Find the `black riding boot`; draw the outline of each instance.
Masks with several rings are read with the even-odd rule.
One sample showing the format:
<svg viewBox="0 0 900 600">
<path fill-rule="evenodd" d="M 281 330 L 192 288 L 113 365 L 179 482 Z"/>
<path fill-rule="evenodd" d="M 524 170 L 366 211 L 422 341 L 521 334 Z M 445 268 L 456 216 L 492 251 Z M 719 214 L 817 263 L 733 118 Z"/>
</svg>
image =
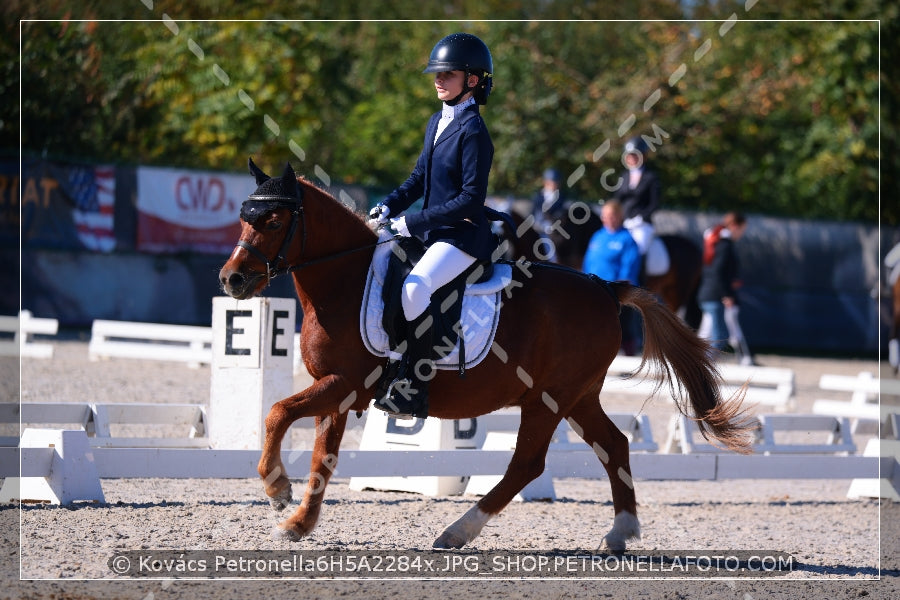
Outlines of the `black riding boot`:
<svg viewBox="0 0 900 600">
<path fill-rule="evenodd" d="M 389 357 L 385 366 L 373 391 L 372 398 L 377 401 L 385 397 L 390 389 L 390 385 L 396 380 L 399 375 L 404 361 L 406 357 L 405 352 L 407 345 L 406 340 L 397 347 L 391 350 L 392 354 L 398 354 L 398 358 Z"/>
<path fill-rule="evenodd" d="M 430 380 L 434 377 L 433 350 L 433 320 L 428 309 L 422 315 L 408 323 L 406 352 L 399 364 L 397 376 L 388 384 L 386 393 L 377 399 L 374 406 L 398 418 L 405 419 L 415 417 L 426 418 L 428 413 L 428 391 Z M 386 369 L 392 369 L 391 360 Z"/>
</svg>

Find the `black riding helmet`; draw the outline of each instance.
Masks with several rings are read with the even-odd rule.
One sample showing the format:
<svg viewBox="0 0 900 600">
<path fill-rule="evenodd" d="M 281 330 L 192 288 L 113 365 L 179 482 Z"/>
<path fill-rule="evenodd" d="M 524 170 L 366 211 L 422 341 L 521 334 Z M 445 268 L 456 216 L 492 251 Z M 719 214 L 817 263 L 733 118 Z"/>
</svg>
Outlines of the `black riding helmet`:
<svg viewBox="0 0 900 600">
<path fill-rule="evenodd" d="M 625 147 L 624 154 L 638 154 L 642 156 L 647 154 L 649 150 L 649 147 L 645 140 L 641 137 L 633 137 L 626 142 Z"/>
<path fill-rule="evenodd" d="M 455 105 L 462 96 L 469 91 L 473 91 L 473 95 L 477 104 L 484 105 L 490 92 L 493 79 L 492 75 L 493 69 L 492 57 L 488 48 L 478 37 L 467 33 L 454 33 L 440 40 L 433 49 L 430 55 L 428 64 L 423 73 L 432 73 L 446 71 L 461 71 L 465 72 L 463 92 L 459 96 L 447 104 Z M 479 76 L 479 83 L 473 88 L 468 87 L 468 77 L 471 73 Z"/>
</svg>

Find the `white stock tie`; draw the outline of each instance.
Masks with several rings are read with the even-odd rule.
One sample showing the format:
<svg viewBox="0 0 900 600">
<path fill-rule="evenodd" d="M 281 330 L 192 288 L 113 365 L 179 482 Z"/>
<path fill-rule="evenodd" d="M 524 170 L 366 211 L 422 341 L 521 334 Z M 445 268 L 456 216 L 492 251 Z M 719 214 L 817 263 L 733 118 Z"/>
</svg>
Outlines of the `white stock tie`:
<svg viewBox="0 0 900 600">
<path fill-rule="evenodd" d="M 454 119 L 456 115 L 463 111 L 467 107 L 476 103 L 472 97 L 454 106 L 450 106 L 445 103 L 442 108 L 442 115 L 439 121 L 434 140 L 434 144 L 437 141 L 442 133 L 446 128 Z"/>
<path fill-rule="evenodd" d="M 442 115 L 439 121 L 434 140 L 434 144 L 438 140 L 441 134 L 454 118 L 454 108 L 451 106 L 444 105 L 442 111 Z"/>
</svg>

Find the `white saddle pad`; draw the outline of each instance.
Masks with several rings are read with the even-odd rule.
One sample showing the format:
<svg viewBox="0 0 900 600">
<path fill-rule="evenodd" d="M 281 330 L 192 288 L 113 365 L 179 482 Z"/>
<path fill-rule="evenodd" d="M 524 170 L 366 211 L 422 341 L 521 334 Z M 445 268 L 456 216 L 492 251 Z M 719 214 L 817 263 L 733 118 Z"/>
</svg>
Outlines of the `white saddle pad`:
<svg viewBox="0 0 900 600">
<path fill-rule="evenodd" d="M 670 259 L 664 242 L 658 237 L 654 237 L 649 246 L 645 259 L 645 271 L 647 275 L 654 276 L 664 275 L 670 269 Z"/>
<path fill-rule="evenodd" d="M 502 291 L 512 280 L 512 269 L 510 264 L 495 264 L 492 277 L 486 282 L 468 285 L 463 300 L 461 319 L 461 334 L 465 339 L 466 355 L 465 369 L 471 368 L 479 364 L 487 354 L 493 341 L 499 321 Z M 362 339 L 367 349 L 373 354 L 380 357 L 387 356 L 389 349 L 388 337 L 382 325 L 383 305 L 382 290 L 389 259 L 395 244 L 387 243 L 377 246 L 368 273 L 360 315 L 360 330 Z M 459 369 L 459 341 L 452 352 L 435 363 L 437 369 Z M 435 345 L 440 347 L 440 342 L 436 340 Z"/>
</svg>

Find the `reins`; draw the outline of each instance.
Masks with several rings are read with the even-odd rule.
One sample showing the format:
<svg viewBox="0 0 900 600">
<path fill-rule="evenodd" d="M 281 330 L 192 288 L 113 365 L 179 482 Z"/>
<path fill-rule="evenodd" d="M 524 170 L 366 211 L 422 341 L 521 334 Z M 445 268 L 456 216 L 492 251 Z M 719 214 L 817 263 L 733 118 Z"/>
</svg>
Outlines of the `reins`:
<svg viewBox="0 0 900 600">
<path fill-rule="evenodd" d="M 283 185 L 270 185 L 273 180 L 257 169 L 251 160 L 251 172 L 255 173 L 260 186 L 255 193 L 250 195 L 241 207 L 241 218 L 252 225 L 265 214 L 277 208 L 291 208 L 291 221 L 289 229 L 274 259 L 270 260 L 258 249 L 246 241 L 240 239 L 235 246 L 242 248 L 265 265 L 267 278 L 270 280 L 282 274 L 298 271 L 302 269 L 341 258 L 398 239 L 398 235 L 360 247 L 345 250 L 292 265 L 283 265 L 297 232 L 298 224 L 302 230 L 302 239 L 299 260 L 303 259 L 307 243 L 307 233 L 302 188 L 295 190 L 296 197 L 289 194 Z M 485 215 L 492 221 L 503 220 L 511 230 L 515 232 L 515 224 L 508 215 L 484 206 Z M 289 164 L 285 177 L 289 177 L 288 182 L 297 184 Z M 274 189 L 260 190 L 264 185 Z"/>
<path fill-rule="evenodd" d="M 393 237 L 382 240 L 360 247 L 342 251 L 337 253 L 310 260 L 300 264 L 287 267 L 283 272 L 291 272 L 333 260 L 361 251 L 376 247 L 382 244 L 391 242 L 396 240 L 400 236 L 391 236 Z"/>
<path fill-rule="evenodd" d="M 302 259 L 306 247 L 307 235 L 307 229 L 305 223 L 305 215 L 302 205 L 292 209 L 290 229 L 276 257 L 271 262 L 260 250 L 243 240 L 239 240 L 236 245 L 244 249 L 265 264 L 267 278 L 271 280 L 282 274 L 298 271 L 304 268 L 339 259 L 345 256 L 376 247 L 379 245 L 393 241 L 400 236 L 395 236 L 356 248 L 341 251 L 336 253 L 313 259 L 294 265 L 281 266 L 281 263 L 285 261 L 285 256 L 293 241 L 299 221 L 301 223 L 302 235 L 300 258 Z"/>
</svg>

